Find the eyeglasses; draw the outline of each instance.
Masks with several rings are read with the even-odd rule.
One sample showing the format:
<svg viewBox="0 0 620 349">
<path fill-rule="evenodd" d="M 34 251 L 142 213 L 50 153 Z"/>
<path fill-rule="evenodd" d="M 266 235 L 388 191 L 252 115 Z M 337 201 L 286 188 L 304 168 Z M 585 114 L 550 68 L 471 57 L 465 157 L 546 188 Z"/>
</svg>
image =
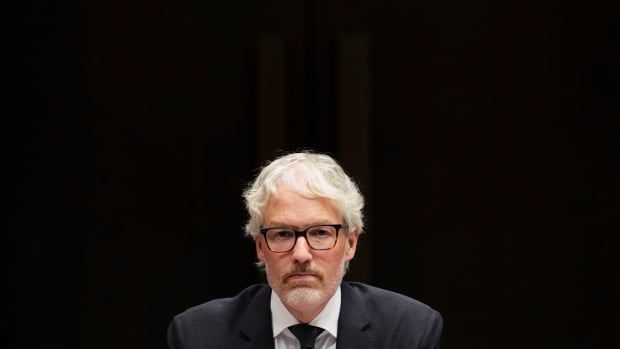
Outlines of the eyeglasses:
<svg viewBox="0 0 620 349">
<path fill-rule="evenodd" d="M 334 247 L 337 242 L 339 230 L 347 226 L 340 224 L 332 224 L 330 225 L 316 225 L 308 227 L 300 232 L 290 228 L 283 228 L 277 227 L 260 229 L 260 233 L 264 236 L 265 240 L 270 251 L 279 253 L 292 251 L 299 236 L 303 236 L 306 240 L 309 246 L 314 250 L 328 250 Z"/>
</svg>

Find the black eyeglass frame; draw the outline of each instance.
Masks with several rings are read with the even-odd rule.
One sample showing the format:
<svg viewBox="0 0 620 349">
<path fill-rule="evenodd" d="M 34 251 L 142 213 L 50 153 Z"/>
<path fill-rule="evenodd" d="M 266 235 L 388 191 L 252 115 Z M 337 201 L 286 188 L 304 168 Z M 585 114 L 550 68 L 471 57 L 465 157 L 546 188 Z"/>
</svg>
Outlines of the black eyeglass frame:
<svg viewBox="0 0 620 349">
<path fill-rule="evenodd" d="M 291 251 L 295 248 L 297 240 L 301 235 L 305 239 L 307 244 L 312 250 L 323 251 L 329 250 L 333 248 L 337 244 L 339 236 L 339 232 L 341 228 L 347 228 L 347 225 L 343 224 L 318 224 L 307 227 L 303 230 L 299 231 L 292 228 L 275 227 L 265 228 L 261 228 L 259 231 L 263 236 L 267 246 L 270 251 L 276 253 L 286 253 Z M 322 226 L 330 226 L 336 229 L 336 238 L 334 241 L 333 245 L 328 248 L 324 248 L 320 249 L 314 248 L 308 240 L 307 236 L 307 232 L 311 229 L 316 227 L 320 227 Z M 270 246 L 266 236 L 267 232 L 273 229 L 284 229 L 293 231 L 295 234 L 294 242 L 290 249 L 285 251 L 276 251 L 272 250 Z"/>
</svg>

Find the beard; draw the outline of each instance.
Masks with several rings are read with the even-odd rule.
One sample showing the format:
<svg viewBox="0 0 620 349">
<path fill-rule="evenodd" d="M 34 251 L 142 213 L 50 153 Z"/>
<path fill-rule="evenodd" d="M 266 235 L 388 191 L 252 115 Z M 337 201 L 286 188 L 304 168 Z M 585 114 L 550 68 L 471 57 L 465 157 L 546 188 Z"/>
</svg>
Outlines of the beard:
<svg viewBox="0 0 620 349">
<path fill-rule="evenodd" d="M 344 261 L 342 262 L 335 275 L 326 277 L 318 270 L 307 264 L 295 264 L 281 275 L 271 275 L 266 265 L 266 272 L 268 281 L 271 287 L 279 297 L 285 305 L 299 311 L 303 311 L 316 308 L 327 303 L 341 283 L 346 270 Z M 310 273 L 316 276 L 316 282 L 309 284 L 293 284 L 295 283 L 287 284 L 288 277 L 295 273 Z"/>
</svg>

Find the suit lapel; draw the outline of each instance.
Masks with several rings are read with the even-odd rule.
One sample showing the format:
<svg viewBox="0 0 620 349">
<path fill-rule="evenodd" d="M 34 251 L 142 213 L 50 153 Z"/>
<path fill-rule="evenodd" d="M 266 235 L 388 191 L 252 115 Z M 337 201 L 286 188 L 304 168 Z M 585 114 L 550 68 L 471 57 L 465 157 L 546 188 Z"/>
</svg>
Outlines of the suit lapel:
<svg viewBox="0 0 620 349">
<path fill-rule="evenodd" d="M 253 298 L 245 311 L 242 315 L 240 321 L 240 328 L 242 339 L 240 343 L 240 348 L 267 349 L 273 349 L 274 345 L 271 314 L 270 303 L 271 288 L 267 286 L 263 286 Z"/>
<path fill-rule="evenodd" d="M 346 283 L 341 283 L 342 296 L 338 327 L 337 348 L 372 349 L 374 340 L 368 330 L 370 322 L 363 297 L 356 292 L 353 288 Z M 274 345 L 270 304 L 271 289 L 267 285 L 258 291 L 240 318 L 240 329 L 242 338 L 239 348 L 256 349 L 273 349 Z"/>
<path fill-rule="evenodd" d="M 340 314 L 338 324 L 337 348 L 345 348 L 368 349 L 373 348 L 373 344 L 374 340 L 368 330 L 370 323 L 364 300 L 351 286 L 343 282 L 341 288 L 342 297 Z"/>
</svg>

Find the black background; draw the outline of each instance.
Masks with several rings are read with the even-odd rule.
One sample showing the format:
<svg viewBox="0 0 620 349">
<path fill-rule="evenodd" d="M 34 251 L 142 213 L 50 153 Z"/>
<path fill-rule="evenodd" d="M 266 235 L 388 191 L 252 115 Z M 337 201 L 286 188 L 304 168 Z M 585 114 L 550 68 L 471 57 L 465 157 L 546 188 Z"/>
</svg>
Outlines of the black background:
<svg viewBox="0 0 620 349">
<path fill-rule="evenodd" d="M 165 348 L 165 329 L 174 314 L 209 299 L 233 295 L 264 277 L 255 269 L 253 244 L 241 232 L 246 217 L 239 194 L 260 165 L 280 152 L 308 148 L 332 154 L 358 179 L 367 199 L 367 230 L 347 278 L 398 291 L 428 303 L 441 312 L 445 319 L 444 348 L 607 348 L 613 345 L 618 322 L 618 99 L 618 6 L 600 2 L 534 1 L 228 1 L 143 1 L 25 2 L 23 97 L 9 142 L 15 154 L 8 225 L 8 312 L 4 320 L 11 348 Z M 343 122 L 338 40 L 352 33 L 368 40 L 369 89 L 367 132 L 354 140 L 365 151 L 353 160 L 340 141 L 357 123 Z M 269 128 L 283 131 L 277 144 L 261 136 L 259 60 L 261 37 L 277 37 L 285 43 L 285 119 Z"/>
</svg>

